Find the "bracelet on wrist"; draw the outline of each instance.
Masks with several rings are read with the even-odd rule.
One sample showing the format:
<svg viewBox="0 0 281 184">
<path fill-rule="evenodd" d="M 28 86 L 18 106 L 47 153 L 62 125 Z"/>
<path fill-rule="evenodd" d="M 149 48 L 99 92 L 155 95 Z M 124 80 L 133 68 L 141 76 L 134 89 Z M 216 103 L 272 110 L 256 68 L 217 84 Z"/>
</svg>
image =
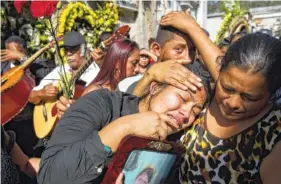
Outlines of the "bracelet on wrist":
<svg viewBox="0 0 281 184">
<path fill-rule="evenodd" d="M 111 148 L 108 146 L 104 145 L 104 150 L 109 154 L 113 153 L 112 152 Z"/>
</svg>

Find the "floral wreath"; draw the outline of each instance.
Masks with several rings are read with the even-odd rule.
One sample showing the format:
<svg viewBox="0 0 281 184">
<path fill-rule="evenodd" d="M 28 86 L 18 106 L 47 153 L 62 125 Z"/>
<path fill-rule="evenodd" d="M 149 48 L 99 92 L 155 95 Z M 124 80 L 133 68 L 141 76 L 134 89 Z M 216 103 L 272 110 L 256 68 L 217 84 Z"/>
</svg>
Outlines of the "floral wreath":
<svg viewBox="0 0 281 184">
<path fill-rule="evenodd" d="M 100 35 L 104 32 L 111 32 L 113 28 L 118 22 L 118 10 L 116 5 L 111 2 L 106 2 L 103 8 L 100 6 L 98 6 L 98 9 L 94 11 L 91 8 L 80 2 L 72 2 L 65 6 L 60 14 L 59 19 L 59 25 L 57 33 L 57 36 L 64 35 L 64 33 L 70 31 L 74 29 L 78 31 L 85 36 L 86 42 L 88 48 L 93 48 L 97 47 L 97 44 L 99 40 Z M 80 27 L 78 23 L 77 25 L 77 20 L 86 20 L 81 22 L 80 23 Z M 61 54 L 64 55 L 64 50 L 60 50 Z M 63 44 L 62 40 L 59 44 Z"/>
<path fill-rule="evenodd" d="M 99 40 L 100 35 L 104 32 L 111 32 L 113 28 L 118 22 L 118 10 L 117 5 L 112 2 L 104 2 L 102 7 L 98 4 L 97 10 L 93 10 L 93 9 L 80 2 L 69 2 L 71 3 L 60 1 L 38 1 L 16 0 L 14 3 L 15 8 L 17 9 L 18 13 L 23 13 L 24 7 L 29 1 L 30 7 L 31 16 L 37 20 L 33 27 L 31 27 L 33 34 L 29 43 L 28 44 L 28 50 L 34 52 L 52 40 L 54 35 L 50 33 L 52 26 L 49 20 L 57 20 L 53 23 L 57 23 L 58 27 L 55 28 L 55 33 L 57 37 L 65 34 L 63 33 L 73 30 L 79 31 L 85 37 L 88 48 L 95 48 Z M 55 53 L 55 49 L 51 48 L 41 56 L 47 58 L 51 59 L 54 53 Z M 60 52 L 62 56 L 64 56 L 64 52 L 62 48 Z M 65 56 L 62 60 L 66 61 Z M 59 44 L 63 44 L 62 40 Z M 1 15 L 5 13 L 1 13 Z"/>
<path fill-rule="evenodd" d="M 224 17 L 222 23 L 216 36 L 215 44 L 219 44 L 220 41 L 224 39 L 224 34 L 228 31 L 233 20 L 237 17 L 243 17 L 246 13 L 246 11 L 241 9 L 239 4 L 239 0 L 235 0 L 235 1 L 232 5 L 228 4 L 231 7 L 227 8 L 227 4 L 227 3 L 231 3 L 229 2 L 224 1 L 222 9 L 223 9 L 224 13 Z"/>
<path fill-rule="evenodd" d="M 19 14 L 23 10 L 25 5 L 30 10 L 29 12 L 37 21 L 32 39 L 29 45 L 30 48 L 36 51 L 41 45 L 53 39 L 56 41 L 57 49 L 61 43 L 56 38 L 64 35 L 65 32 L 73 30 L 79 31 L 83 35 L 84 35 L 87 43 L 87 47 L 94 48 L 96 47 L 100 36 L 103 32 L 111 32 L 114 25 L 118 23 L 118 13 L 117 6 L 111 2 L 105 2 L 103 8 L 97 4 L 98 8 L 94 11 L 89 7 L 82 3 L 78 2 L 71 2 L 65 5 L 63 9 L 61 9 L 63 2 L 53 1 L 28 1 L 26 0 L 22 1 L 18 0 L 13 3 Z M 55 57 L 63 69 L 60 75 L 62 83 L 61 85 L 63 93 L 66 97 L 71 97 L 73 92 L 72 88 L 72 84 L 68 79 L 68 77 L 63 64 L 66 63 L 66 58 L 64 54 L 64 50 L 60 49 L 57 53 L 53 48 L 44 53 L 45 54 L 49 53 L 50 58 L 56 52 Z"/>
</svg>

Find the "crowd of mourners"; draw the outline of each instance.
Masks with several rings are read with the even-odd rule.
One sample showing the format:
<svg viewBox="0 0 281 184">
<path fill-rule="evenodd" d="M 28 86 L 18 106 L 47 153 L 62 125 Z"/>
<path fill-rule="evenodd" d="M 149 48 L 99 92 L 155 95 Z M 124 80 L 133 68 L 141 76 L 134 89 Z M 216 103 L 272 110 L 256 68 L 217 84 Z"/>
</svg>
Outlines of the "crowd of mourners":
<svg viewBox="0 0 281 184">
<path fill-rule="evenodd" d="M 185 12 L 170 12 L 161 18 L 156 37 L 148 39 L 148 48 L 140 48 L 136 42 L 128 37 L 114 41 L 106 51 L 95 49 L 90 52 L 86 47 L 85 38 L 78 32 L 74 31 L 65 33 L 63 46 L 67 62 L 64 66 L 56 66 L 55 62 L 44 59 L 36 59 L 29 68 L 31 75 L 35 78 L 36 85 L 31 92 L 26 106 L 17 116 L 1 127 L 1 183 L 6 184 L 28 183 L 51 184 L 72 184 L 101 183 L 111 159 L 123 138 L 128 135 L 134 135 L 179 142 L 185 146 L 186 150 L 183 161 L 178 168 L 173 183 L 209 183 L 228 184 L 232 183 L 251 184 L 261 183 L 268 184 L 278 184 L 281 180 L 281 46 L 281 41 L 268 34 L 259 32 L 253 33 L 239 32 L 217 45 L 210 40 L 208 32 L 202 28 L 190 14 Z M 57 97 L 59 90 L 56 84 L 60 77 L 62 67 L 69 73 L 76 72 L 91 54 L 92 63 L 78 79 L 84 82 L 86 87 L 81 97 L 76 100 L 60 96 L 56 105 L 60 118 L 50 136 L 40 140 L 35 136 L 33 125 L 33 106 Z M 1 76 L 12 68 L 25 62 L 28 57 L 24 40 L 17 36 L 11 36 L 5 42 L 5 49 L 1 50 Z M 117 179 L 116 184 L 122 184 L 122 173 Z M 102 41 L 110 35 L 103 35 Z"/>
</svg>

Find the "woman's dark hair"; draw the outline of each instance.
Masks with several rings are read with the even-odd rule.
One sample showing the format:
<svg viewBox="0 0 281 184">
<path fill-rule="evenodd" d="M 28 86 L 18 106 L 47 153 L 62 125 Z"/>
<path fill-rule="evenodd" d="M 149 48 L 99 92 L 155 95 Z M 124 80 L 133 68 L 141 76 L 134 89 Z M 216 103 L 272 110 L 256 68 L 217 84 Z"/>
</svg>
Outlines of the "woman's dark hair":
<svg viewBox="0 0 281 184">
<path fill-rule="evenodd" d="M 231 45 L 223 58 L 220 71 L 225 71 L 228 67 L 232 66 L 250 71 L 252 75 L 253 74 L 259 73 L 263 75 L 268 85 L 268 89 L 270 93 L 274 93 L 281 85 L 281 42 L 277 39 L 268 35 L 261 33 L 253 33 L 245 36 L 241 38 L 236 42 Z"/>
<path fill-rule="evenodd" d="M 188 64 L 183 65 L 194 74 L 198 76 L 203 81 L 201 81 L 203 85 L 206 92 L 207 97 L 205 98 L 207 99 L 206 102 L 210 102 L 209 101 L 211 98 L 211 94 L 212 92 L 210 84 L 211 80 L 211 75 L 205 70 L 204 69 L 201 63 L 197 61 L 193 61 L 195 62 Z M 159 93 L 154 94 L 152 98 L 158 94 L 168 86 L 170 86 L 166 83 L 159 83 L 158 86 L 161 89 L 157 92 Z M 139 98 L 141 99 L 140 100 L 144 99 L 149 93 L 148 88 L 147 91 L 145 91 L 143 96 Z"/>
<path fill-rule="evenodd" d="M 126 74 L 126 70 L 127 60 L 134 50 L 139 48 L 138 44 L 134 41 L 129 39 L 121 39 L 116 41 L 115 41 L 109 48 L 104 58 L 104 61 L 100 69 L 100 71 L 92 83 L 96 84 L 97 85 L 110 84 L 111 88 L 115 89 L 120 81 L 127 77 Z M 117 81 L 114 76 L 115 68 L 119 63 L 120 65 L 120 79 L 121 80 Z"/>
<path fill-rule="evenodd" d="M 221 48 L 225 46 L 229 47 L 228 46 L 230 45 L 230 41 L 229 40 L 225 38 L 226 39 L 223 39 L 220 43 L 219 41 L 218 47 Z"/>
<path fill-rule="evenodd" d="M 242 32 L 238 32 L 231 35 L 229 39 L 231 45 L 232 44 L 233 44 L 234 39 L 235 37 L 239 37 L 239 39 L 242 38 L 242 37 L 247 35 L 248 33 L 244 31 L 240 31 Z"/>
<path fill-rule="evenodd" d="M 207 99 L 206 101 L 208 102 L 210 100 L 211 96 L 211 88 L 210 84 L 211 80 L 211 76 L 209 72 L 205 70 L 204 71 L 203 65 L 199 62 L 197 61 L 193 62 L 194 63 L 183 65 L 194 74 L 198 76 L 202 80 L 201 82 L 203 85 L 206 91 Z"/>
</svg>

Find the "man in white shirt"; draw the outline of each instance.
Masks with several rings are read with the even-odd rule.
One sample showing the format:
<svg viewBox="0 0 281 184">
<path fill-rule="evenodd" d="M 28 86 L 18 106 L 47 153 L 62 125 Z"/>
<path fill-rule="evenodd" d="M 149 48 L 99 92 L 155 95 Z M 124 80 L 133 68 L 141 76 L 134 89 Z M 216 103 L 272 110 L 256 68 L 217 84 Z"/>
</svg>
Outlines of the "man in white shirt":
<svg viewBox="0 0 281 184">
<path fill-rule="evenodd" d="M 29 102 L 36 104 L 40 103 L 41 101 L 45 101 L 49 99 L 53 99 L 58 93 L 58 87 L 56 86 L 61 79 L 61 75 L 64 69 L 66 73 L 71 73 L 79 69 L 86 60 L 86 42 L 84 37 L 78 32 L 72 31 L 74 32 L 69 32 L 64 35 L 64 44 L 62 47 L 64 48 L 66 57 L 68 63 L 64 67 L 60 66 L 57 67 L 50 73 L 44 78 L 42 80 L 38 86 L 33 89 L 29 98 Z M 99 72 L 99 66 L 93 61 L 91 65 L 86 69 L 79 79 L 85 82 L 86 86 L 91 83 Z"/>
</svg>

